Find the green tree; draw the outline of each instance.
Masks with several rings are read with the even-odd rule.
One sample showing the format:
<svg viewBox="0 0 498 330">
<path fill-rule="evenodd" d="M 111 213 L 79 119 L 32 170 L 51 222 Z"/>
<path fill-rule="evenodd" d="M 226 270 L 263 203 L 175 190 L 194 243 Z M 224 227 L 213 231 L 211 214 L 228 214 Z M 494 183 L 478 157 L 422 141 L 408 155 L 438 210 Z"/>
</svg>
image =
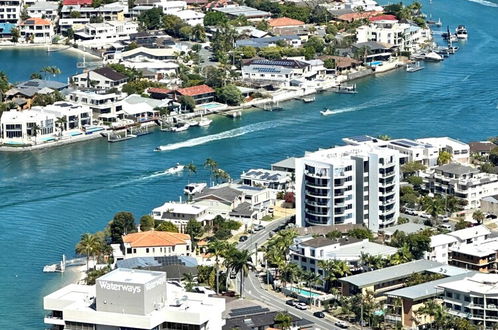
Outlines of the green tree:
<svg viewBox="0 0 498 330">
<path fill-rule="evenodd" d="M 162 221 L 156 226 L 155 230 L 159 231 L 174 232 L 178 232 L 178 229 L 176 225 L 169 221 Z"/>
<path fill-rule="evenodd" d="M 247 277 L 249 270 L 254 268 L 251 259 L 251 253 L 247 250 L 236 250 L 231 252 L 228 256 L 228 262 L 229 268 L 233 270 L 237 274 L 239 274 L 240 278 L 240 285 L 239 289 L 241 299 L 243 296 L 244 281 L 245 277 Z"/>
<path fill-rule="evenodd" d="M 401 171 L 406 175 L 413 175 L 420 171 L 424 171 L 426 168 L 426 166 L 421 163 L 417 162 L 407 162 L 401 166 Z"/>
<path fill-rule="evenodd" d="M 332 240 L 341 238 L 344 235 L 338 230 L 335 230 L 328 232 L 326 235 L 327 238 L 332 239 Z"/>
<path fill-rule="evenodd" d="M 186 25 L 178 16 L 168 14 L 163 16 L 163 26 L 167 33 L 173 36 L 174 36 L 178 37 L 180 28 Z"/>
<path fill-rule="evenodd" d="M 334 59 L 332 58 L 328 58 L 324 60 L 324 64 L 325 68 L 330 69 L 335 69 L 336 67 L 336 63 Z"/>
<path fill-rule="evenodd" d="M 73 18 L 79 18 L 81 17 L 81 13 L 78 11 L 71 11 L 70 13 L 70 17 Z"/>
<path fill-rule="evenodd" d="M 86 256 L 87 273 L 89 269 L 89 263 L 90 257 L 94 256 L 98 254 L 101 248 L 101 243 L 95 235 L 88 233 L 86 233 L 81 236 L 80 240 L 76 246 L 75 250 L 77 254 Z"/>
<path fill-rule="evenodd" d="M 20 30 L 17 28 L 12 28 L 11 31 L 11 40 L 13 43 L 17 43 L 19 41 L 20 35 Z"/>
<path fill-rule="evenodd" d="M 242 57 L 246 59 L 249 59 L 255 57 L 257 54 L 257 49 L 251 46 L 244 46 L 237 49 L 240 51 Z"/>
<path fill-rule="evenodd" d="M 67 129 L 67 119 L 64 115 L 63 117 L 57 117 L 56 121 L 56 125 L 58 126 L 61 131 L 65 131 L 63 130 Z"/>
<path fill-rule="evenodd" d="M 438 164 L 441 165 L 446 164 L 451 162 L 452 158 L 452 154 L 446 151 L 441 151 L 439 154 L 437 161 Z"/>
<path fill-rule="evenodd" d="M 192 29 L 191 34 L 194 40 L 201 42 L 204 42 L 206 39 L 206 32 L 204 26 L 197 24 Z"/>
<path fill-rule="evenodd" d="M 206 84 L 214 88 L 219 88 L 225 85 L 226 76 L 225 75 L 225 71 L 221 69 L 214 66 L 207 66 L 204 70 L 204 74 L 206 78 L 205 81 Z"/>
<path fill-rule="evenodd" d="M 192 240 L 194 246 L 196 246 L 196 241 L 203 233 L 203 229 L 202 224 L 195 219 L 190 219 L 187 224 L 186 228 L 185 229 L 185 233 L 189 234 Z"/>
<path fill-rule="evenodd" d="M 204 19 L 204 25 L 207 26 L 219 26 L 228 22 L 228 20 L 227 16 L 223 13 L 215 11 L 209 11 L 205 14 Z"/>
<path fill-rule="evenodd" d="M 349 265 L 345 262 L 341 260 L 329 259 L 331 260 L 322 260 L 318 261 L 318 267 L 323 270 L 323 276 L 324 286 L 325 292 L 330 292 L 333 284 L 338 278 L 343 277 L 351 273 Z"/>
<path fill-rule="evenodd" d="M 238 88 L 234 85 L 233 84 L 229 84 L 225 86 L 217 89 L 216 92 L 217 97 L 220 102 L 225 103 L 232 106 L 234 105 L 238 105 L 242 102 L 243 98 L 242 94 Z"/>
<path fill-rule="evenodd" d="M 413 175 L 406 177 L 406 181 L 412 185 L 418 190 L 423 183 L 423 181 L 422 177 Z"/>
<path fill-rule="evenodd" d="M 268 21 L 264 20 L 259 21 L 256 25 L 256 28 L 259 30 L 264 31 L 268 31 L 270 27 Z"/>
<path fill-rule="evenodd" d="M 464 229 L 469 227 L 469 223 L 464 220 L 465 219 L 460 219 L 455 225 L 455 230 L 459 230 Z"/>
<path fill-rule="evenodd" d="M 425 196 L 422 200 L 422 207 L 425 212 L 432 216 L 434 220 L 438 215 L 443 214 L 445 210 L 444 206 L 444 202 L 441 197 L 437 198 L 437 197 L 432 198 L 428 196 Z"/>
<path fill-rule="evenodd" d="M 485 218 L 485 217 L 484 213 L 480 210 L 473 211 L 472 218 L 478 222 L 478 224 L 482 224 Z"/>
<path fill-rule="evenodd" d="M 449 316 L 447 312 L 443 306 L 437 300 L 434 299 L 426 301 L 421 307 L 419 307 L 415 314 L 418 319 L 422 316 L 430 316 L 433 320 L 432 324 L 435 329 L 446 329 L 445 324 L 449 320 Z"/>
<path fill-rule="evenodd" d="M 40 71 L 45 74 L 45 80 L 47 77 L 47 75 L 51 75 L 50 74 L 54 76 L 58 75 L 62 73 L 60 69 L 58 67 L 54 66 L 45 66 L 47 67 L 43 67 Z"/>
<path fill-rule="evenodd" d="M 378 135 L 377 138 L 378 139 L 383 141 L 387 141 L 391 140 L 391 137 L 389 135 L 383 134 L 382 135 Z"/>
<path fill-rule="evenodd" d="M 0 92 L 2 92 L 4 93 L 10 89 L 10 84 L 9 84 L 7 75 L 2 71 L 0 71 Z"/>
<path fill-rule="evenodd" d="M 66 35 L 69 40 L 73 40 L 75 35 L 75 33 L 73 29 L 72 28 L 68 28 L 66 31 Z"/>
<path fill-rule="evenodd" d="M 372 240 L 373 238 L 373 233 L 367 228 L 356 228 L 352 229 L 347 232 L 347 236 L 358 239 L 367 239 Z"/>
<path fill-rule="evenodd" d="M 182 281 L 185 282 L 185 289 L 187 292 L 191 292 L 193 291 L 194 281 L 194 277 L 192 273 L 184 273 L 182 277 Z"/>
<path fill-rule="evenodd" d="M 181 95 L 179 99 L 179 103 L 181 104 L 183 108 L 189 111 L 193 111 L 194 110 L 196 105 L 195 101 L 192 96 L 186 95 Z"/>
<path fill-rule="evenodd" d="M 281 312 L 277 314 L 276 313 L 274 320 L 275 324 L 277 327 L 277 328 L 285 330 L 291 329 L 292 325 L 292 316 L 289 314 L 285 312 Z"/>
<path fill-rule="evenodd" d="M 140 230 L 143 231 L 148 231 L 155 228 L 155 222 L 153 217 L 149 215 L 145 215 L 140 218 Z"/>
<path fill-rule="evenodd" d="M 140 46 L 134 41 L 133 41 L 125 47 L 125 51 L 129 51 L 137 48 Z"/>
<path fill-rule="evenodd" d="M 214 255 L 215 257 L 215 261 L 216 281 L 216 293 L 219 294 L 219 260 L 220 256 L 224 256 L 228 248 L 227 242 L 219 240 L 211 241 L 208 245 L 208 251 Z"/>
<path fill-rule="evenodd" d="M 149 30 L 153 30 L 160 29 L 162 26 L 162 20 L 163 14 L 162 9 L 158 8 L 153 8 L 148 10 L 141 13 L 137 18 L 140 25 L 142 29 Z"/>
<path fill-rule="evenodd" d="M 207 158 L 204 163 L 204 167 L 208 169 L 211 173 L 211 175 L 213 175 L 215 171 L 218 167 L 218 163 L 213 159 L 209 158 Z"/>
<path fill-rule="evenodd" d="M 135 225 L 134 221 L 135 221 L 133 214 L 129 212 L 119 212 L 114 215 L 112 222 L 110 222 L 109 227 L 111 240 L 114 244 L 118 243 L 122 243 L 122 236 L 136 231 Z"/>
<path fill-rule="evenodd" d="M 191 40 L 193 36 L 193 29 L 192 27 L 188 25 L 184 25 L 178 29 L 178 33 L 177 33 L 180 38 L 187 40 Z"/>
</svg>

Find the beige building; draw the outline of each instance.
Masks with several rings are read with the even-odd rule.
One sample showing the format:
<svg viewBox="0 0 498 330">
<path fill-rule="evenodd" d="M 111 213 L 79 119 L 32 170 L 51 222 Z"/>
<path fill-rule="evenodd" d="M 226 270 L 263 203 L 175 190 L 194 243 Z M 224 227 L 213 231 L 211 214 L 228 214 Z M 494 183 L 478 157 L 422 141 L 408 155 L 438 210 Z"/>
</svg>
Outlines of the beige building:
<svg viewBox="0 0 498 330">
<path fill-rule="evenodd" d="M 190 235 L 180 233 L 157 231 L 148 231 L 129 234 L 123 236 L 123 251 L 124 259 L 139 257 L 153 257 L 176 256 L 189 256 L 192 251 Z"/>
</svg>

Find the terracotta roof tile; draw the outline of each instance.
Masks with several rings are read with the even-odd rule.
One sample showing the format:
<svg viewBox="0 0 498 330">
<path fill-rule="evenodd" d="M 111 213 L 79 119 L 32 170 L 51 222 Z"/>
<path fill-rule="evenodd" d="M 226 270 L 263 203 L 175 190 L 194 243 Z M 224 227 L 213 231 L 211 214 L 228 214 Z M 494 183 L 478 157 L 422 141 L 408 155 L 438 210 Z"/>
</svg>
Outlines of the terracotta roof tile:
<svg viewBox="0 0 498 330">
<path fill-rule="evenodd" d="M 374 16 L 369 18 L 369 20 L 373 22 L 374 21 L 387 20 L 391 21 L 394 20 L 398 20 L 396 16 L 392 15 L 382 15 L 378 16 Z"/>
<path fill-rule="evenodd" d="M 295 26 L 304 25 L 305 23 L 301 21 L 294 19 L 286 17 L 281 17 L 279 18 L 271 19 L 268 21 L 269 25 L 269 26 L 274 27 L 291 26 Z"/>
<path fill-rule="evenodd" d="M 46 19 L 38 18 L 34 17 L 36 18 L 29 18 L 20 24 L 23 25 L 50 25 L 51 23 L 51 21 Z"/>
<path fill-rule="evenodd" d="M 360 19 L 367 18 L 371 17 L 372 16 L 380 14 L 382 12 L 374 11 L 369 11 L 365 12 L 359 13 L 356 12 L 344 14 L 338 16 L 337 19 L 344 21 L 349 21 L 349 22 Z"/>
<path fill-rule="evenodd" d="M 190 240 L 190 236 L 186 234 L 176 233 L 172 232 L 154 231 L 148 231 L 144 232 L 134 233 L 123 236 L 123 243 L 130 243 L 132 247 L 148 247 L 167 246 L 171 246 L 182 245 L 187 244 L 185 240 Z"/>
<path fill-rule="evenodd" d="M 149 94 L 150 93 L 163 94 L 167 94 L 171 92 L 172 92 L 172 90 L 163 88 L 156 88 L 152 87 L 148 89 Z"/>
<path fill-rule="evenodd" d="M 209 93 L 213 93 L 216 91 L 207 85 L 203 84 L 203 85 L 194 86 L 185 88 L 178 89 L 177 92 L 182 95 L 193 96 L 205 94 Z"/>
<path fill-rule="evenodd" d="M 90 5 L 92 4 L 92 0 L 63 0 L 62 4 L 65 5 L 69 6 L 70 5 Z"/>
</svg>

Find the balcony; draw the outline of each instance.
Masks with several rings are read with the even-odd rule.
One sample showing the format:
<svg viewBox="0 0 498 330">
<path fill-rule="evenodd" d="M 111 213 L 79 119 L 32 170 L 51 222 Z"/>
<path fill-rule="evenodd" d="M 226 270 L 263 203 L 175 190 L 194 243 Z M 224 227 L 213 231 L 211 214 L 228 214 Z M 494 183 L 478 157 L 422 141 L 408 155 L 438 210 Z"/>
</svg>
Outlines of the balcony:
<svg viewBox="0 0 498 330">
<path fill-rule="evenodd" d="M 305 182 L 305 186 L 310 188 L 323 189 L 331 189 L 331 187 L 330 187 L 326 184 L 323 185 L 311 183 L 312 182 Z"/>
<path fill-rule="evenodd" d="M 62 317 L 57 317 L 50 314 L 44 317 L 44 323 L 47 324 L 57 325 L 64 326 L 66 325 L 64 319 L 63 321 Z"/>
<path fill-rule="evenodd" d="M 305 194 L 312 197 L 319 197 L 317 198 L 324 197 L 329 197 L 329 193 L 327 191 L 321 192 L 317 191 L 313 191 L 305 190 Z"/>
<path fill-rule="evenodd" d="M 315 210 L 305 209 L 306 214 L 307 214 L 319 217 L 327 217 L 329 216 L 329 212 L 320 212 Z"/>
<path fill-rule="evenodd" d="M 312 206 L 324 207 L 328 207 L 328 202 L 318 202 L 307 199 L 304 200 L 305 204 Z"/>
<path fill-rule="evenodd" d="M 312 173 L 308 171 L 304 171 L 305 175 L 314 178 L 330 178 L 326 171 L 319 173 Z"/>
</svg>

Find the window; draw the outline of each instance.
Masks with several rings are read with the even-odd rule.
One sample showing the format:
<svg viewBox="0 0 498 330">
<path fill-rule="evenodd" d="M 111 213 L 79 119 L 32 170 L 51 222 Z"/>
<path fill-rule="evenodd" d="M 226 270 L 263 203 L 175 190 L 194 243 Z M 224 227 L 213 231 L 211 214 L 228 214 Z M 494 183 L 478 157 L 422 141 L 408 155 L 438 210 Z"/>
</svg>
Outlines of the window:
<svg viewBox="0 0 498 330">
<path fill-rule="evenodd" d="M 466 302 L 470 302 L 471 300 L 470 301 L 470 296 L 465 295 L 464 297 L 464 301 Z"/>
<path fill-rule="evenodd" d="M 146 248 L 146 253 L 149 253 L 149 248 Z"/>
<path fill-rule="evenodd" d="M 132 249 L 131 248 L 127 248 L 127 249 L 126 253 L 129 254 L 133 253 L 132 252 Z"/>
</svg>

